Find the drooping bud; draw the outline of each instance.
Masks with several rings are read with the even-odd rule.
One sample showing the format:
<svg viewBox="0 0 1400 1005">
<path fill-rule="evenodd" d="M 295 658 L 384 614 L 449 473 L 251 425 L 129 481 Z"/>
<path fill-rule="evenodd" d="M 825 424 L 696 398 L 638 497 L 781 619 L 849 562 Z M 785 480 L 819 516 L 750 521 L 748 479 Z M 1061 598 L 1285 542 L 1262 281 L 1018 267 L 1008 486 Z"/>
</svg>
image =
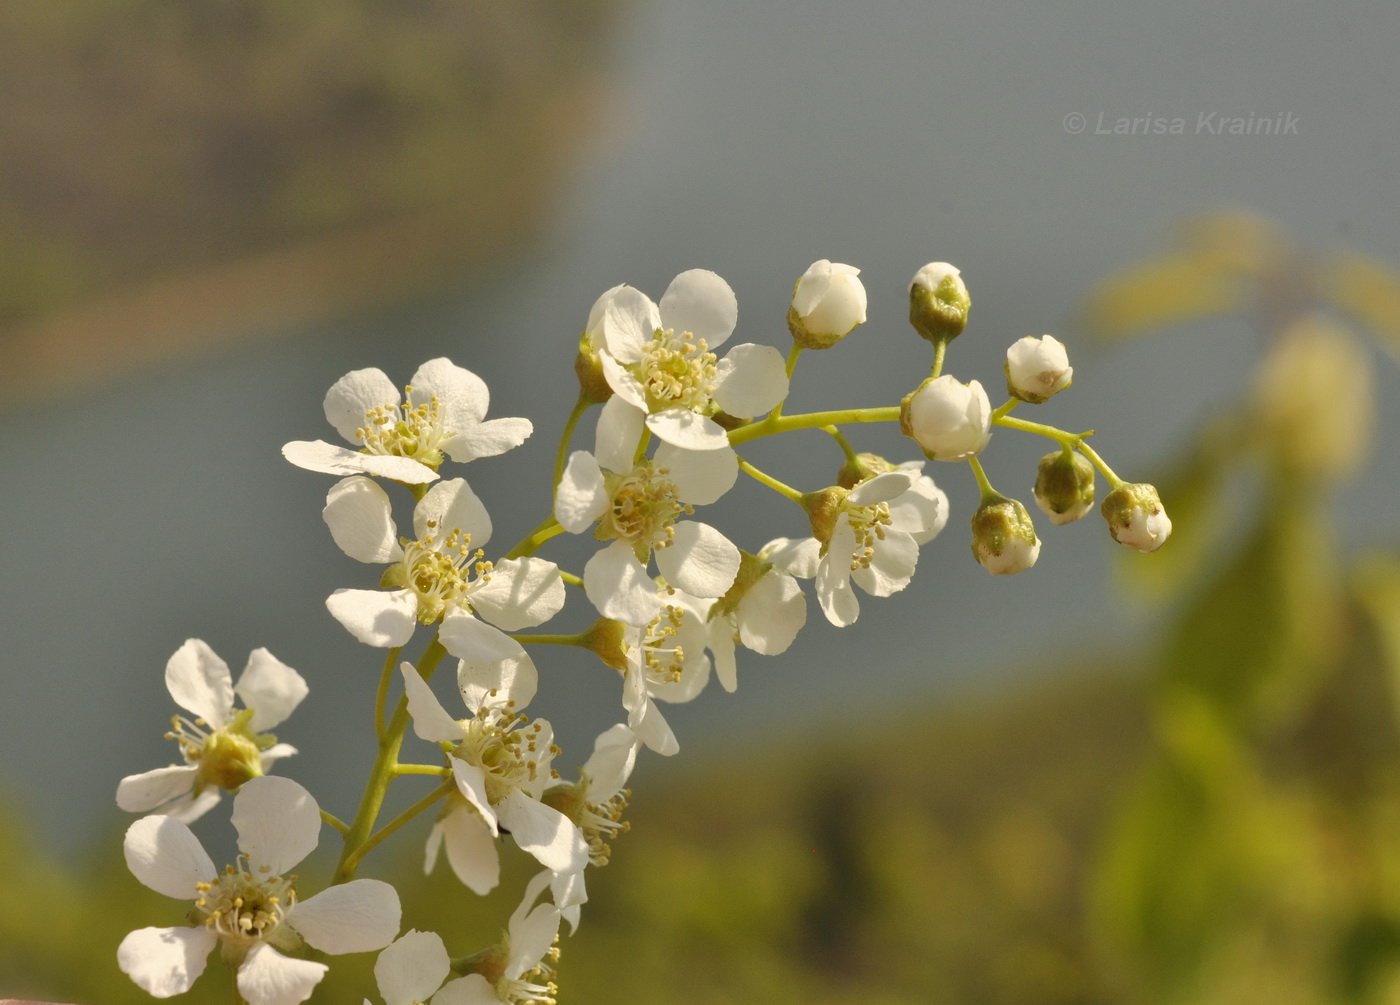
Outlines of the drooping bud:
<svg viewBox="0 0 1400 1005">
<path fill-rule="evenodd" d="M 930 460 L 961 461 L 980 454 L 990 439 L 991 416 L 992 410 L 987 395 L 979 382 L 974 380 L 965 385 L 952 376 L 946 374 L 927 379 L 901 402 L 901 428 L 905 435 L 915 439 Z"/>
<path fill-rule="evenodd" d="M 1059 450 L 1046 455 L 1039 462 L 1037 478 L 1034 487 L 1034 497 L 1040 509 L 1058 526 L 1080 519 L 1092 509 L 1095 497 L 1095 472 L 1092 463 L 1079 452 Z"/>
<path fill-rule="evenodd" d="M 1111 534 L 1117 542 L 1142 552 L 1156 551 L 1170 535 L 1172 524 L 1165 511 L 1155 487 L 1145 483 L 1125 483 L 1113 490 L 1102 502 L 1101 511 L 1108 523 Z"/>
<path fill-rule="evenodd" d="M 788 326 L 796 343 L 805 349 L 825 349 L 834 345 L 866 320 L 867 294 L 858 276 L 860 269 L 823 259 L 812 264 L 797 282 L 787 318 Z"/>
<path fill-rule="evenodd" d="M 933 343 L 945 342 L 959 335 L 966 326 L 971 303 L 967 289 L 960 277 L 960 270 L 945 262 L 934 262 L 926 265 L 916 272 L 910 286 L 910 323 L 922 337 Z"/>
<path fill-rule="evenodd" d="M 1016 500 L 1001 497 L 983 503 L 974 514 L 971 522 L 972 532 L 972 552 L 979 563 L 992 574 L 1001 575 L 1014 574 L 1032 567 L 1037 560 L 1041 547 L 1030 516 L 1023 504 Z"/>
<path fill-rule="evenodd" d="M 1052 336 L 1045 335 L 1039 338 L 1028 336 L 1019 340 L 1008 349 L 1004 370 L 1006 375 L 1008 394 L 1022 401 L 1037 404 L 1042 403 L 1071 384 L 1073 370 L 1069 364 L 1065 346 Z"/>
</svg>

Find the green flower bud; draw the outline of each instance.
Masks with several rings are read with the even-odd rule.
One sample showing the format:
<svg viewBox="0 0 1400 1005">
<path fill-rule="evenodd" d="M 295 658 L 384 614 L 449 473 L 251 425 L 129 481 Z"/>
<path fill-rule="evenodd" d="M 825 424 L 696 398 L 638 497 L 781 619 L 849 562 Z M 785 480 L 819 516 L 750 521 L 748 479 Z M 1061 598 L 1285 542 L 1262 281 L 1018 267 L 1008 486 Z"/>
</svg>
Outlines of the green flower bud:
<svg viewBox="0 0 1400 1005">
<path fill-rule="evenodd" d="M 991 573 L 999 575 L 1014 574 L 1032 567 L 1038 558 L 1040 545 L 1029 513 L 1019 501 L 1002 497 L 982 504 L 972 517 L 972 552 L 979 563 Z"/>
<path fill-rule="evenodd" d="M 1115 541 L 1142 552 L 1156 551 L 1170 535 L 1172 526 L 1154 486 L 1144 483 L 1125 483 L 1113 490 L 1102 502 L 1101 511 L 1108 523 L 1111 534 Z"/>
<path fill-rule="evenodd" d="M 1095 472 L 1092 463 L 1079 452 L 1059 450 L 1046 455 L 1040 460 L 1034 490 L 1034 497 L 1040 509 L 1058 526 L 1080 519 L 1091 510 L 1095 497 Z"/>
<path fill-rule="evenodd" d="M 960 277 L 960 270 L 948 263 L 936 262 L 924 266 L 914 275 L 910 288 L 910 323 L 922 337 L 935 344 L 953 339 L 962 332 L 967 323 L 971 302 L 967 289 Z"/>
</svg>

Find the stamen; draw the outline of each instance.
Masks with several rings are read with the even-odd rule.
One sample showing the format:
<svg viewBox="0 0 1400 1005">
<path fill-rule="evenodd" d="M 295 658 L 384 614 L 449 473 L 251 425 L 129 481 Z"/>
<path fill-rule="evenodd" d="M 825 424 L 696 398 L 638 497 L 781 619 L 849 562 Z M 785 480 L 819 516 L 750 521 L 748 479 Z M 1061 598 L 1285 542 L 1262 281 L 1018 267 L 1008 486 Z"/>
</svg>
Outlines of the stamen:
<svg viewBox="0 0 1400 1005">
<path fill-rule="evenodd" d="M 689 331 L 677 336 L 673 330 L 657 329 L 653 339 L 642 346 L 642 359 L 633 366 L 634 374 L 642 384 L 651 410 L 656 411 L 677 406 L 698 409 L 708 404 L 716 382 L 716 355 L 709 351 L 704 339 L 697 340 Z"/>
<path fill-rule="evenodd" d="M 356 430 L 356 438 L 362 445 L 362 451 L 367 454 L 409 457 L 436 469 L 441 463 L 443 458 L 440 446 L 445 437 L 441 406 L 436 396 L 432 396 L 428 401 L 415 405 L 411 403 L 412 386 L 405 386 L 403 403 L 391 406 L 378 405 L 366 412 L 366 425 Z"/>
</svg>

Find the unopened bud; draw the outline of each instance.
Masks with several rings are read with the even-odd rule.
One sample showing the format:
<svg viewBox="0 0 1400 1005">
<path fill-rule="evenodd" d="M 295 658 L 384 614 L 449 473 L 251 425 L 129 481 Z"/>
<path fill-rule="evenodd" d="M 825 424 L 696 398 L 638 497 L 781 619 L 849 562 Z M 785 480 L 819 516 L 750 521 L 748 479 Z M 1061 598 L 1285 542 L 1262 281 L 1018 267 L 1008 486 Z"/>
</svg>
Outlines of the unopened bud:
<svg viewBox="0 0 1400 1005">
<path fill-rule="evenodd" d="M 1069 364 L 1065 346 L 1052 336 L 1046 335 L 1038 338 L 1028 336 L 1019 340 L 1008 349 L 1004 370 L 1006 375 L 1008 394 L 1022 401 L 1039 405 L 1070 385 L 1073 371 Z"/>
<path fill-rule="evenodd" d="M 901 402 L 901 428 L 905 435 L 915 439 L 929 459 L 952 461 L 965 460 L 982 452 L 990 438 L 992 407 L 980 383 L 974 380 L 965 386 L 948 373 L 935 378 L 927 379 Z"/>
<path fill-rule="evenodd" d="M 834 345 L 866 320 L 867 294 L 858 276 L 860 270 L 851 266 L 822 259 L 810 266 L 796 284 L 787 319 L 789 328 L 796 343 L 806 349 L 824 349 Z"/>
<path fill-rule="evenodd" d="M 915 274 L 910 286 L 910 323 L 922 337 L 934 343 L 945 342 L 959 335 L 966 326 L 971 303 L 967 289 L 960 277 L 960 270 L 946 262 L 935 262 L 924 266 Z"/>
<path fill-rule="evenodd" d="M 1002 497 L 982 504 L 974 514 L 971 522 L 972 532 L 972 552 L 979 563 L 992 574 L 1001 575 L 1014 574 L 1032 567 L 1037 560 L 1041 546 L 1028 511 L 1019 501 Z"/>
<path fill-rule="evenodd" d="M 1165 511 L 1155 487 L 1145 483 L 1125 483 L 1112 491 L 1103 501 L 1101 511 L 1108 523 L 1111 534 L 1117 542 L 1142 552 L 1156 551 L 1170 535 L 1172 524 Z"/>
<path fill-rule="evenodd" d="M 1079 452 L 1060 450 L 1046 455 L 1040 460 L 1034 490 L 1034 498 L 1040 509 L 1058 526 L 1080 519 L 1092 509 L 1095 497 L 1095 472 L 1092 463 Z"/>
</svg>

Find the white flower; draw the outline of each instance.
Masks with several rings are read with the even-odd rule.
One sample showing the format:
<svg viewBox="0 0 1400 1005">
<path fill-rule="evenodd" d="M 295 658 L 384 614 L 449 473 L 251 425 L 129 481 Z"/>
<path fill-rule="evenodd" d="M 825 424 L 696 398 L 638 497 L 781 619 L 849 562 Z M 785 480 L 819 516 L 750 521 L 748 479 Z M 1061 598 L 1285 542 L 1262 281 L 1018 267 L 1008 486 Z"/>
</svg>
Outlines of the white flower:
<svg viewBox="0 0 1400 1005">
<path fill-rule="evenodd" d="M 990 439 L 991 407 L 983 387 L 976 379 L 965 385 L 951 375 L 946 374 L 927 380 L 902 402 L 901 423 L 904 432 L 920 445 L 929 459 L 948 461 L 961 461 L 980 454 Z"/>
<path fill-rule="evenodd" d="M 439 992 L 434 1005 L 554 1005 L 557 993 L 552 963 L 557 962 L 558 950 L 554 947 L 562 914 L 554 904 L 534 904 L 548 881 L 548 874 L 539 874 L 528 883 L 523 900 L 510 917 L 504 939 L 494 947 L 472 957 L 475 971 L 454 984 L 463 986 L 460 995 L 454 995 L 449 1003 L 444 1002 L 443 992 Z"/>
<path fill-rule="evenodd" d="M 489 403 L 489 389 L 477 375 L 440 357 L 420 366 L 402 396 L 383 371 L 373 368 L 352 371 L 330 388 L 323 405 L 327 419 L 346 440 L 358 446 L 356 451 L 321 441 L 297 441 L 284 445 L 283 454 L 290 462 L 305 469 L 342 476 L 359 474 L 378 475 L 409 484 L 432 482 L 445 455 L 458 462 L 499 455 L 523 443 L 533 430 L 528 418 L 484 419 Z"/>
<path fill-rule="evenodd" d="M 617 396 L 645 414 L 647 427 L 668 444 L 692 450 L 716 450 L 728 446 L 727 432 L 708 416 L 713 404 L 731 416 L 746 418 L 768 412 L 787 396 L 788 380 L 783 355 L 772 347 L 749 344 L 737 346 L 720 362 L 712 351 L 729 338 L 737 323 L 737 303 L 731 287 L 713 272 L 696 269 L 679 274 L 672 282 L 658 305 L 630 286 L 614 287 L 593 308 L 601 314 L 594 339 L 607 381 Z"/>
<path fill-rule="evenodd" d="M 798 343 L 806 348 L 828 348 L 866 321 L 867 293 L 858 277 L 860 270 L 848 265 L 836 263 L 823 259 L 812 264 L 798 281 L 792 300 L 789 318 L 789 327 Z"/>
<path fill-rule="evenodd" d="M 740 564 L 739 550 L 719 531 L 705 523 L 679 519 L 693 511 L 693 505 L 713 503 L 733 485 L 738 471 L 736 455 L 727 445 L 717 450 L 689 450 L 663 442 L 652 460 L 636 457 L 643 430 L 642 414 L 617 396 L 604 405 L 598 422 L 595 453 L 576 451 L 571 455 L 556 494 L 555 517 L 568 532 L 582 533 L 600 521 L 594 536 L 608 543 L 587 562 L 583 576 L 586 595 L 604 616 L 635 625 L 650 621 L 657 609 L 656 591 L 645 567 L 654 553 L 658 569 L 670 584 L 697 597 L 719 598 L 731 587 Z"/>
<path fill-rule="evenodd" d="M 1101 511 L 1108 522 L 1110 531 L 1115 541 L 1142 552 L 1152 552 L 1161 547 L 1171 533 L 1172 523 L 1165 511 L 1155 487 L 1145 483 L 1123 483 L 1106 496 L 1101 506 Z"/>
<path fill-rule="evenodd" d="M 406 644 L 418 623 L 429 624 L 441 618 L 439 638 L 448 652 L 461 658 L 489 660 L 512 658 L 524 652 L 505 632 L 544 623 L 564 605 L 564 588 L 555 563 L 532 557 L 487 563 L 481 548 L 491 537 L 490 515 L 463 479 L 446 480 L 430 487 L 414 509 L 414 539 L 398 538 L 387 493 L 372 479 L 357 475 L 343 480 L 330 489 L 323 515 L 337 544 L 351 557 L 368 564 L 389 563 L 382 581 L 390 590 L 340 589 L 327 600 L 327 608 L 358 641 L 381 648 Z"/>
<path fill-rule="evenodd" d="M 831 623 L 841 628 L 856 622 L 860 607 L 851 581 L 873 596 L 884 597 L 904 589 L 912 578 L 918 558 L 918 547 L 940 533 L 948 518 L 948 499 L 930 477 L 920 474 L 920 462 L 878 474 L 848 490 L 836 488 L 826 490 L 821 514 L 814 518 L 814 526 L 821 526 L 825 541 L 815 537 L 797 541 L 782 539 L 769 545 L 769 559 L 778 570 L 802 578 L 814 578 L 818 602 Z"/>
<path fill-rule="evenodd" d="M 297 753 L 293 746 L 278 743 L 266 731 L 284 722 L 307 694 L 307 685 L 296 671 L 277 660 L 264 647 L 253 651 L 236 685 L 226 664 L 202 640 L 188 639 L 168 661 L 165 674 L 167 688 L 177 704 L 195 715 L 194 721 L 175 715 L 169 738 L 178 740 L 185 763 L 125 777 L 118 785 L 117 804 L 129 813 L 155 811 L 191 823 L 219 802 L 222 789 L 234 790 L 253 777 L 264 774 L 276 760 Z M 242 698 L 245 709 L 235 709 L 235 695 Z"/>
<path fill-rule="evenodd" d="M 446 841 L 449 861 L 459 878 L 478 894 L 494 888 L 499 872 L 495 839 L 505 828 L 518 845 L 554 873 L 580 872 L 587 863 L 587 845 L 579 829 L 560 812 L 539 800 L 554 778 L 550 765 L 555 752 L 550 724 L 541 718 L 531 721 L 519 712 L 536 692 L 537 672 L 526 656 L 523 661 L 489 665 L 461 662 L 458 683 L 472 718 L 453 720 L 410 663 L 400 666 L 416 735 L 431 742 L 455 744 L 449 758 L 461 801 L 450 804 L 430 836 L 427 866 L 430 870 L 440 845 Z"/>
<path fill-rule="evenodd" d="M 1069 364 L 1065 346 L 1051 335 L 1045 335 L 1039 338 L 1026 336 L 1008 347 L 1005 366 L 1008 392 L 1012 397 L 1031 403 L 1042 403 L 1071 384 L 1073 370 Z"/>
<path fill-rule="evenodd" d="M 204 970 L 209 952 L 222 943 L 224 960 L 237 968 L 237 988 L 249 1005 L 295 1005 L 309 997 L 327 969 L 326 965 L 283 955 L 304 945 L 332 954 L 372 951 L 386 947 L 399 930 L 400 908 L 397 892 L 386 883 L 366 878 L 331 887 L 305 900 L 298 900 L 294 878 L 285 874 L 316 847 L 322 820 L 316 802 L 303 787 L 287 778 L 267 776 L 248 781 L 234 799 L 233 823 L 238 833 L 239 862 L 220 873 L 186 824 L 158 814 L 137 820 L 126 832 L 125 857 L 130 870 L 143 884 L 169 897 L 194 901 L 190 914 L 194 927 L 140 929 L 127 935 L 118 949 L 118 966 L 149 994 L 162 998 L 185 993 Z"/>
<path fill-rule="evenodd" d="M 608 840 L 629 827 L 621 819 L 629 794 L 625 787 L 636 762 L 640 740 L 629 726 L 620 723 L 614 725 L 596 738 L 593 752 L 580 770 L 580 780 L 577 784 L 556 786 L 546 793 L 546 800 L 576 821 L 588 844 L 590 864 L 601 867 L 607 864 L 611 851 Z"/>
<path fill-rule="evenodd" d="M 432 999 L 435 1005 L 467 1005 L 472 985 L 465 977 L 444 983 L 451 974 L 451 962 L 442 939 L 436 933 L 410 930 L 381 952 L 374 967 L 376 982 L 386 1005 L 419 1005 Z"/>
<path fill-rule="evenodd" d="M 972 550 L 975 558 L 989 572 L 996 575 L 1011 575 L 1033 567 L 1038 557 L 1041 546 L 1029 514 L 1023 504 L 1013 499 L 1002 498 L 981 504 L 972 519 Z"/>
</svg>

